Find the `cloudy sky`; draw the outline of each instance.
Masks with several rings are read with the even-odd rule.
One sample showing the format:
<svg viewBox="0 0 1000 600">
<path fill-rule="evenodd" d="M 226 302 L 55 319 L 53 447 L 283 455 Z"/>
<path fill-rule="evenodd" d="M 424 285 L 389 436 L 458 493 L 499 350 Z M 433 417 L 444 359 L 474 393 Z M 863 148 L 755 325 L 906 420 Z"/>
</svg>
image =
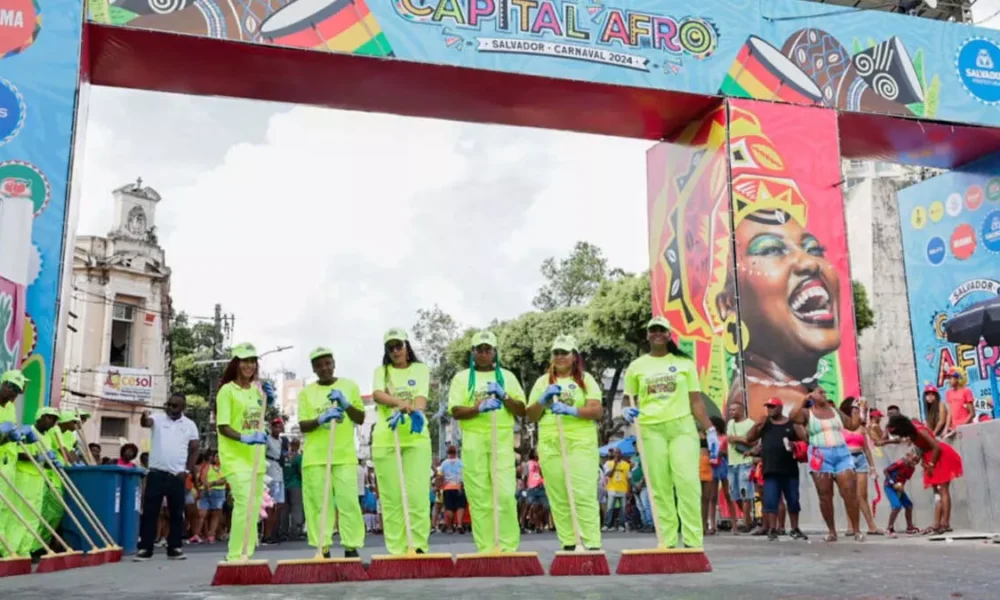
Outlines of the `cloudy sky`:
<svg viewBox="0 0 1000 600">
<path fill-rule="evenodd" d="M 83 186 L 78 234 L 105 235 L 114 222 L 112 189 L 141 177 L 164 197 L 157 210 L 157 228 L 172 274 L 174 308 L 196 315 L 211 315 L 215 302 L 236 316 L 235 341 L 250 340 L 261 350 L 292 344 L 295 349 L 267 359 L 266 369 L 285 367 L 308 375 L 307 351 L 320 344 L 334 348 L 340 375 L 356 379 L 367 392 L 373 369 L 380 363 L 382 331 L 395 325 L 411 328 L 417 309 L 438 304 L 465 324 L 476 326 L 527 311 L 541 279 L 537 268 L 546 256 L 565 255 L 578 239 L 601 245 L 613 266 L 639 271 L 646 266 L 644 160 L 649 142 L 522 129 L 494 127 L 234 100 L 200 98 L 93 88 L 85 140 Z"/>
</svg>

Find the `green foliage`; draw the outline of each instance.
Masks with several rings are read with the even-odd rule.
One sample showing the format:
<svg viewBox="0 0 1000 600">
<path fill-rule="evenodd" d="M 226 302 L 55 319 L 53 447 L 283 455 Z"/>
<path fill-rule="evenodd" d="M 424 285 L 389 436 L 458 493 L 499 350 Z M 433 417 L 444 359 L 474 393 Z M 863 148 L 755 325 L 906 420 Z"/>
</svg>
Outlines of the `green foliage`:
<svg viewBox="0 0 1000 600">
<path fill-rule="evenodd" d="M 857 281 L 852 281 L 853 300 L 855 316 L 855 327 L 858 334 L 875 325 L 874 315 L 866 290 L 863 284 Z"/>
<path fill-rule="evenodd" d="M 211 396 L 212 390 L 221 371 L 209 364 L 195 364 L 196 362 L 211 359 L 216 344 L 221 345 L 221 341 L 217 336 L 213 324 L 209 322 L 199 322 L 191 324 L 187 315 L 182 312 L 172 316 L 169 337 L 172 355 L 171 391 L 183 393 L 188 397 L 187 415 L 194 421 L 202 435 L 209 432 L 209 418 L 210 408 L 206 398 Z"/>
<path fill-rule="evenodd" d="M 608 276 L 607 261 L 599 247 L 583 241 L 577 242 L 569 257 L 557 261 L 553 256 L 542 262 L 541 271 L 547 282 L 539 289 L 533 301 L 535 307 L 544 311 L 562 307 L 570 307 L 586 304 L 593 296 L 599 286 Z"/>
</svg>

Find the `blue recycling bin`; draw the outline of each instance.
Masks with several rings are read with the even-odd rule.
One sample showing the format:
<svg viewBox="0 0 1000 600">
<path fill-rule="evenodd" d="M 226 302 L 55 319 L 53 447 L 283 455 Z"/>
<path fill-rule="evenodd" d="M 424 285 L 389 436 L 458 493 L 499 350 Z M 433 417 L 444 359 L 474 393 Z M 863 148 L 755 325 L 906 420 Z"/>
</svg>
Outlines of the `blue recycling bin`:
<svg viewBox="0 0 1000 600">
<path fill-rule="evenodd" d="M 121 545 L 122 534 L 121 525 L 123 472 L 132 470 L 112 465 L 90 466 L 66 466 L 65 471 L 77 488 L 100 522 L 117 544 Z M 63 517 L 62 524 L 63 536 L 66 542 L 76 550 L 85 551 L 92 550 L 72 518 L 68 514 Z M 102 539 L 73 499 L 68 489 L 63 494 L 67 504 L 92 541 L 100 547 L 104 546 Z"/>
<path fill-rule="evenodd" d="M 134 554 L 137 550 L 139 536 L 140 514 L 142 507 L 142 482 L 146 472 L 143 468 L 136 467 L 125 468 L 121 474 L 122 480 L 122 508 L 120 516 L 121 538 L 118 543 L 123 549 L 123 553 L 127 555 Z"/>
</svg>

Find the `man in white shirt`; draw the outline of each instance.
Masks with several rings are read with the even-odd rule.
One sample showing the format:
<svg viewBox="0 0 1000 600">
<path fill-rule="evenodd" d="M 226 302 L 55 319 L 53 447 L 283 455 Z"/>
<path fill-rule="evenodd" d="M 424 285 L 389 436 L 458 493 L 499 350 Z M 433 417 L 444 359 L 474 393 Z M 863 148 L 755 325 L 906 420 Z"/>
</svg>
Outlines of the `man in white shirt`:
<svg viewBox="0 0 1000 600">
<path fill-rule="evenodd" d="M 151 450 L 149 454 L 149 471 L 147 475 L 141 515 L 139 548 L 134 560 L 140 562 L 152 558 L 159 514 L 165 497 L 169 514 L 169 529 L 167 549 L 167 559 L 182 560 L 186 558 L 182 549 L 182 538 L 184 523 L 186 480 L 189 473 L 193 474 L 199 447 L 199 435 L 196 425 L 183 414 L 186 403 L 186 397 L 180 393 L 173 393 L 165 406 L 165 413 L 152 415 L 147 411 L 143 412 L 141 419 L 142 427 L 151 429 Z"/>
</svg>

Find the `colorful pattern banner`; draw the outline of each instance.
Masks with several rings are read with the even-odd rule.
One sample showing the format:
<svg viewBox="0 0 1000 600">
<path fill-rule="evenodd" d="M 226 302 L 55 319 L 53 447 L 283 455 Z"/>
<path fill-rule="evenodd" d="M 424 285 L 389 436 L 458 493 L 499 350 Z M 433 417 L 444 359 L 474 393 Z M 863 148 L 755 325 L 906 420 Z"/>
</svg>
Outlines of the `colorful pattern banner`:
<svg viewBox="0 0 1000 600">
<path fill-rule="evenodd" d="M 898 194 L 909 304 L 917 377 L 922 387 L 929 384 L 939 387 L 945 385 L 945 373 L 954 365 L 963 373 L 975 397 L 977 411 L 987 412 L 991 395 L 988 369 L 1000 369 L 1000 348 L 987 346 L 982 342 L 977 346 L 950 343 L 945 340 L 944 322 L 970 305 L 1000 295 L 1000 177 L 991 175 L 1000 172 L 1000 156 L 994 155 L 967 167 L 964 171 L 954 171 L 901 190 Z"/>
<path fill-rule="evenodd" d="M 706 393 L 720 410 L 727 401 L 744 400 L 753 418 L 764 414 L 764 401 L 774 396 L 789 404 L 802 397 L 813 383 L 822 385 L 834 400 L 859 393 L 856 340 L 845 223 L 840 188 L 840 159 L 837 144 L 836 115 L 833 111 L 736 100 L 717 110 L 667 142 L 658 145 L 648 154 L 649 224 L 654 313 L 668 317 L 681 344 L 695 356 Z"/>
<path fill-rule="evenodd" d="M 90 18 L 101 23 L 198 35 L 246 42 L 397 58 L 412 61 L 711 95 L 725 95 L 966 123 L 1000 125 L 1000 32 L 958 24 L 798 0 L 677 0 L 667 3 L 654 0 L 351 0 L 240 0 L 89 0 Z"/>
<path fill-rule="evenodd" d="M 0 192 L 8 197 L 30 198 L 34 209 L 31 240 L 18 250 L 28 266 L 26 300 L 15 305 L 26 312 L 20 349 L 23 370 L 29 381 L 23 396 L 22 418 L 30 422 L 38 408 L 48 403 L 56 330 L 56 313 L 63 248 L 67 191 L 79 72 L 79 59 L 84 11 L 79 0 L 8 0 L 0 11 Z"/>
</svg>

